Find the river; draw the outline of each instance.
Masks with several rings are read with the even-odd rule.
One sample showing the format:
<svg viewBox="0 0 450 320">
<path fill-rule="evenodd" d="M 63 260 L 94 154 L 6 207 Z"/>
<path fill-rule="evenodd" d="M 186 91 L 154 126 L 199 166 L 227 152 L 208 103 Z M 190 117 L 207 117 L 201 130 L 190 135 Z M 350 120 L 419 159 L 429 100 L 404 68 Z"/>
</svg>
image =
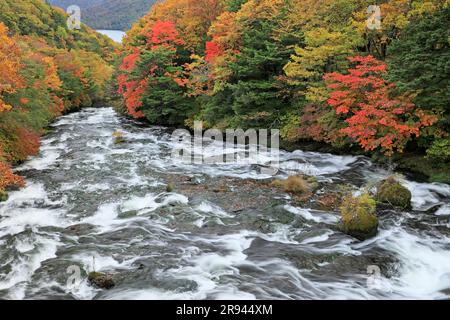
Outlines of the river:
<svg viewBox="0 0 450 320">
<path fill-rule="evenodd" d="M 126 34 L 124 31 L 116 30 L 95 30 L 98 32 L 109 37 L 110 38 L 114 41 L 118 43 L 122 43 L 123 39 L 124 38 Z"/>
<path fill-rule="evenodd" d="M 450 298 L 450 186 L 401 180 L 412 192 L 414 210 L 407 212 L 385 211 L 380 218 L 380 231 L 375 238 L 361 242 L 341 233 L 336 227 L 339 217 L 338 213 L 300 207 L 286 194 L 268 191 L 264 186 L 268 178 L 257 165 L 242 164 L 212 165 L 193 165 L 171 160 L 171 150 L 177 142 L 172 140 L 169 129 L 161 127 L 146 127 L 139 123 L 119 117 L 111 108 L 91 108 L 59 118 L 52 126 L 52 132 L 44 137 L 40 154 L 15 169 L 28 180 L 25 189 L 11 192 L 9 200 L 0 204 L 0 299 L 326 299 L 373 299 L 396 298 L 441 299 Z M 280 178 L 296 173 L 307 165 L 321 183 L 349 183 L 359 187 L 388 175 L 385 170 L 374 165 L 367 158 L 297 151 L 280 153 Z M 116 286 L 108 291 L 90 286 L 85 275 L 93 269 L 114 274 Z M 72 286 L 68 281 L 73 265 L 81 271 L 79 282 Z M 125 134 L 125 143 L 115 145 L 113 135 L 118 129 Z M 173 191 L 167 192 L 167 183 L 173 184 Z"/>
</svg>

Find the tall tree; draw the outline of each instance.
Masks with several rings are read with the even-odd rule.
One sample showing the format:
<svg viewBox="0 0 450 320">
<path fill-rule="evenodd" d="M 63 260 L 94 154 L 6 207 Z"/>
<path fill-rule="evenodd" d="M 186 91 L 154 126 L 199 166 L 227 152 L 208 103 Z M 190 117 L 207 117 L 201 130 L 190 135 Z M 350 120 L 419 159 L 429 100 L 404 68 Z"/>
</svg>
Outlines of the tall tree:
<svg viewBox="0 0 450 320">
<path fill-rule="evenodd" d="M 388 61 L 390 69 L 388 78 L 396 83 L 399 91 L 403 92 L 414 91 L 417 95 L 413 101 L 421 108 L 445 113 L 440 122 L 441 127 L 446 131 L 450 133 L 450 7 L 446 8 L 427 16 L 413 24 L 410 24 L 400 38 L 393 42 L 389 49 L 389 57 Z"/>
<path fill-rule="evenodd" d="M 4 24 L 0 22 L 0 96 L 0 113 L 9 110 L 13 107 L 3 100 L 3 95 L 7 93 L 12 93 L 22 86 L 22 79 L 19 74 L 20 64 L 20 51 L 13 39 L 8 36 L 8 28 Z"/>
<path fill-rule="evenodd" d="M 392 92 L 395 86 L 382 78 L 387 72 L 387 65 L 371 56 L 363 57 L 358 56 L 348 59 L 357 66 L 348 70 L 348 74 L 334 73 L 327 74 L 325 78 L 328 82 L 328 88 L 332 90 L 328 103 L 335 109 L 336 113 L 343 116 L 348 126 L 340 131 L 359 143 L 365 151 L 381 150 L 387 155 L 391 155 L 395 152 L 402 152 L 406 144 L 413 136 L 418 137 L 420 133 L 420 129 L 431 125 L 435 122 L 436 118 L 415 107 L 410 98 L 406 96 L 393 96 Z"/>
</svg>

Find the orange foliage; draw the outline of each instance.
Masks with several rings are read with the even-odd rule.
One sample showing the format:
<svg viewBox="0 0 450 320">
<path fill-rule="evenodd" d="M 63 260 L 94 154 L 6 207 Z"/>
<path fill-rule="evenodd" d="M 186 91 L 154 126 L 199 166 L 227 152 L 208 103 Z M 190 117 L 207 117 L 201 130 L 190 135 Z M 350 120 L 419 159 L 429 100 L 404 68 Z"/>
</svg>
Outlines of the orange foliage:
<svg viewBox="0 0 450 320">
<path fill-rule="evenodd" d="M 346 117 L 347 127 L 341 130 L 342 133 L 358 142 L 364 150 L 371 151 L 380 148 L 387 155 L 392 155 L 395 151 L 402 152 L 407 142 L 413 136 L 419 137 L 421 128 L 432 125 L 437 119 L 421 110 L 414 111 L 415 105 L 409 97 L 403 96 L 392 97 L 392 92 L 396 85 L 383 80 L 383 75 L 387 73 L 387 65 L 371 56 L 364 57 L 358 56 L 348 59 L 357 66 L 348 70 L 348 74 L 332 73 L 325 75 L 325 79 L 328 83 L 328 88 L 332 90 L 328 103 L 337 113 Z"/>
<path fill-rule="evenodd" d="M 27 159 L 31 155 L 36 155 L 39 153 L 40 143 L 40 139 L 39 135 L 35 132 L 29 129 L 22 127 L 18 127 L 14 129 L 13 128 L 15 139 L 10 142 L 11 146 L 14 151 L 14 157 L 15 157 L 14 161 L 23 161 Z"/>
<path fill-rule="evenodd" d="M 0 22 L 0 113 L 11 109 L 12 107 L 4 102 L 2 98 L 4 93 L 12 93 L 14 92 L 23 85 L 23 81 L 18 72 L 20 68 L 20 51 L 13 39 L 8 36 L 8 28 L 4 24 Z"/>
<path fill-rule="evenodd" d="M 0 191 L 4 191 L 7 187 L 12 186 L 17 186 L 22 187 L 26 184 L 25 183 L 22 177 L 16 175 L 12 172 L 11 167 L 7 164 L 1 161 L 0 162 Z"/>
<path fill-rule="evenodd" d="M 144 92 L 147 84 L 146 82 L 130 81 L 129 78 L 129 73 L 133 70 L 137 63 L 140 59 L 140 51 L 136 48 L 134 48 L 132 53 L 127 56 L 123 59 L 122 64 L 118 67 L 121 72 L 117 78 L 119 83 L 118 94 L 123 96 L 127 109 L 129 114 L 135 118 L 140 118 L 145 117 L 143 113 L 136 110 L 143 104 L 140 100 L 141 96 Z"/>
<path fill-rule="evenodd" d="M 182 45 L 186 43 L 179 37 L 179 33 L 176 29 L 175 24 L 171 21 L 163 21 L 159 20 L 155 22 L 150 30 L 144 30 L 143 33 L 147 39 L 147 45 L 151 48 L 149 49 L 154 49 L 160 46 L 168 47 L 174 51 L 173 45 Z"/>
<path fill-rule="evenodd" d="M 186 48 L 192 51 L 203 46 L 204 40 L 204 35 L 207 34 L 209 27 L 216 17 L 222 13 L 224 9 L 224 0 L 166 0 L 155 4 L 148 15 L 144 17 L 140 23 L 135 25 L 128 34 L 130 39 L 135 38 L 136 35 L 151 29 L 156 21 L 171 21 L 176 25 L 178 30 L 185 41 Z M 125 44 L 127 47 L 127 40 Z"/>
<path fill-rule="evenodd" d="M 57 73 L 58 68 L 53 58 L 51 57 L 43 57 L 42 60 L 43 64 L 45 67 L 45 83 L 48 89 L 54 90 L 58 90 L 62 87 L 62 83 Z"/>
<path fill-rule="evenodd" d="M 157 66 L 149 66 L 148 71 L 137 80 L 130 79 L 130 75 L 133 71 L 140 60 L 141 51 L 137 48 L 133 47 L 132 52 L 123 58 L 122 63 L 119 67 L 120 73 L 117 78 L 119 83 L 118 94 L 124 98 L 125 105 L 129 114 L 135 118 L 143 118 L 144 114 L 138 110 L 143 104 L 141 100 L 143 95 L 147 89 L 150 79 L 154 76 Z M 162 48 L 176 52 L 177 46 L 181 46 L 185 44 L 184 40 L 180 36 L 180 35 L 172 21 L 164 21 L 158 20 L 151 24 L 150 28 L 142 30 L 141 34 L 145 36 L 147 50 L 155 50 Z M 164 75 L 174 80 L 178 85 L 183 86 L 187 85 L 187 80 L 183 79 L 179 71 Z"/>
</svg>

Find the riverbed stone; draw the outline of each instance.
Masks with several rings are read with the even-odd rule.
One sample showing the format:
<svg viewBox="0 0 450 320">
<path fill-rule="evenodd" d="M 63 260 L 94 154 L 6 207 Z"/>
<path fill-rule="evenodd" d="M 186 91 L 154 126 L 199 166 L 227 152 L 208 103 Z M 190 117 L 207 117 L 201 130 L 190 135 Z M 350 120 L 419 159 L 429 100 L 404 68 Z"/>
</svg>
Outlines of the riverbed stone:
<svg viewBox="0 0 450 320">
<path fill-rule="evenodd" d="M 403 209 L 409 209 L 412 207 L 411 204 L 412 195 L 410 191 L 405 187 L 400 184 L 395 178 L 391 177 L 381 182 L 377 189 L 376 200 L 381 203 L 389 205 Z"/>
<path fill-rule="evenodd" d="M 93 271 L 95 272 L 90 272 L 88 276 L 88 280 L 90 284 L 103 289 L 110 289 L 115 286 L 115 282 L 110 274 L 103 273 L 101 272 L 97 272 Z"/>
<path fill-rule="evenodd" d="M 343 200 L 340 208 L 341 214 L 341 219 L 340 228 L 343 232 L 360 240 L 365 240 L 376 235 L 377 233 L 379 223 L 376 211 L 376 202 L 369 194 L 364 194 L 357 197 L 349 196 Z"/>
<path fill-rule="evenodd" d="M 171 185 L 170 183 L 166 185 L 166 192 L 170 193 L 173 192 L 174 188 L 172 184 Z"/>
<path fill-rule="evenodd" d="M 6 191 L 4 191 L 0 190 L 0 202 L 4 202 L 8 200 L 9 197 Z"/>
</svg>

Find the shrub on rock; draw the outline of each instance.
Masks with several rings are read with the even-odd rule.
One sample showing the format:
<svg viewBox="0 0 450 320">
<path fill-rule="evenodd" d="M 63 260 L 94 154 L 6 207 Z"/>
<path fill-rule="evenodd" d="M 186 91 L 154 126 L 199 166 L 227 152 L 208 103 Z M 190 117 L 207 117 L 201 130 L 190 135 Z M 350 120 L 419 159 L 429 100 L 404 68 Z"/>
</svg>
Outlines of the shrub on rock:
<svg viewBox="0 0 450 320">
<path fill-rule="evenodd" d="M 319 185 L 316 178 L 312 177 L 291 176 L 284 180 L 276 180 L 272 182 L 273 186 L 281 188 L 286 192 L 297 194 L 303 194 L 312 192 L 317 189 Z"/>
<path fill-rule="evenodd" d="M 376 214 L 376 201 L 368 194 L 364 194 L 357 197 L 349 196 L 344 199 L 340 207 L 341 215 L 341 230 L 346 233 L 360 240 L 365 240 L 376 235 L 378 228 L 378 218 Z"/>
</svg>

